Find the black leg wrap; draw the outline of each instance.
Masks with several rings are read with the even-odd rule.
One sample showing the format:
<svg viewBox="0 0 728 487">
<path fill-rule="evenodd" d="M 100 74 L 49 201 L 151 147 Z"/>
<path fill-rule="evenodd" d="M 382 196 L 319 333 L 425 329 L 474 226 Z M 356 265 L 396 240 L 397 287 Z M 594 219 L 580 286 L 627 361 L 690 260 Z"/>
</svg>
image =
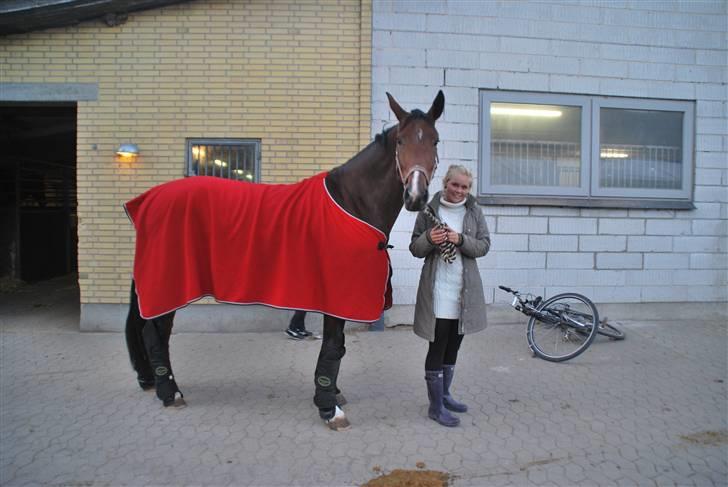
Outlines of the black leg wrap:
<svg viewBox="0 0 728 487">
<path fill-rule="evenodd" d="M 320 418 L 326 421 L 329 420 L 334 417 L 335 413 L 335 408 L 331 408 L 329 409 L 319 409 L 319 412 Z"/>
<path fill-rule="evenodd" d="M 143 332 L 144 341 L 153 371 L 157 397 L 167 406 L 174 404 L 176 393 L 181 393 L 175 381 L 170 362 L 168 345 L 171 332 L 172 321 L 170 317 L 166 319 L 164 317 L 147 321 L 144 327 Z"/>
<path fill-rule="evenodd" d="M 320 416 L 324 420 L 332 419 L 335 415 L 337 406 L 340 405 L 337 400 L 337 395 L 341 394 L 337 386 L 337 382 L 341 360 L 345 354 L 344 320 L 326 315 L 325 314 L 323 326 L 323 339 L 314 375 L 315 387 L 314 404 L 318 407 Z"/>
<path fill-rule="evenodd" d="M 143 338 L 143 331 L 146 321 L 139 315 L 138 302 L 134 283 L 132 283 L 129 312 L 127 318 L 125 330 L 126 341 L 132 367 L 136 371 L 138 384 L 144 390 L 148 390 L 154 388 L 155 383 L 152 370 Z"/>
<path fill-rule="evenodd" d="M 315 390 L 314 403 L 320 410 L 332 410 L 337 405 L 335 381 L 338 374 L 338 364 L 336 364 L 336 371 L 331 370 L 323 373 L 317 370 L 315 377 L 316 386 Z"/>
<path fill-rule="evenodd" d="M 162 400 L 165 407 L 174 404 L 175 400 L 175 394 L 178 393 L 182 396 L 182 394 L 177 385 L 170 370 L 163 376 L 155 375 L 156 394 L 159 399 Z M 161 369 L 162 367 L 157 368 Z"/>
<path fill-rule="evenodd" d="M 154 378 L 150 378 L 141 374 L 138 373 L 137 380 L 139 385 L 141 389 L 146 391 L 155 388 L 155 382 Z"/>
<path fill-rule="evenodd" d="M 319 408 L 322 419 L 330 419 L 334 414 L 334 409 L 337 404 L 337 393 L 341 392 L 336 388 L 336 383 L 339 371 L 341 359 L 345 353 L 345 347 L 338 349 L 322 349 L 317 365 L 315 373 L 315 389 L 314 404 Z"/>
</svg>

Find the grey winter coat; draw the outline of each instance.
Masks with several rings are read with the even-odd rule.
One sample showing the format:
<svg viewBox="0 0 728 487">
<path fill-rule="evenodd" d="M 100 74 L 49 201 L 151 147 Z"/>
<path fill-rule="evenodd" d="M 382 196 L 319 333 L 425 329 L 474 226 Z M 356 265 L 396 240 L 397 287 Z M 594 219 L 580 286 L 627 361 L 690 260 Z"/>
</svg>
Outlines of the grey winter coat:
<svg viewBox="0 0 728 487">
<path fill-rule="evenodd" d="M 480 207 L 472 195 L 467 195 L 466 210 L 463 223 L 462 242 L 458 249 L 461 254 L 463 265 L 463 287 L 461 291 L 461 308 L 458 334 L 467 334 L 483 330 L 487 325 L 485 302 L 482 282 L 475 258 L 485 256 L 491 246 L 488 228 Z M 429 231 L 434 224 L 421 211 L 416 220 L 409 248 L 413 256 L 425 259 L 419 281 L 414 318 L 414 333 L 431 342 L 435 340 L 435 321 L 433 295 L 436 276 L 437 262 L 440 257 L 439 248 L 429 240 Z M 437 192 L 428 205 L 439 215 L 441 192 Z"/>
</svg>

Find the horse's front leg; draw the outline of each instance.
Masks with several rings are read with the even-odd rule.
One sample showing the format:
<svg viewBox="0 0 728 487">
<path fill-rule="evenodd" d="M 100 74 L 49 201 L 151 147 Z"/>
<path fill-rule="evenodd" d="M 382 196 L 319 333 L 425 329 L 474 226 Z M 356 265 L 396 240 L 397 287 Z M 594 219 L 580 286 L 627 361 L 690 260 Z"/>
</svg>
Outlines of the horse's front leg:
<svg viewBox="0 0 728 487">
<path fill-rule="evenodd" d="M 157 397 L 162 400 L 165 407 L 182 407 L 186 405 L 182 395 L 177 385 L 172 371 L 169 350 L 169 343 L 175 312 L 164 315 L 147 321 L 142 332 L 144 342 L 154 376 Z"/>
<path fill-rule="evenodd" d="M 137 374 L 137 380 L 140 387 L 144 390 L 150 390 L 155 387 L 155 383 L 151 365 L 150 365 L 142 334 L 146 321 L 139 313 L 139 306 L 134 283 L 132 280 L 130 305 L 125 328 L 126 341 L 131 363 Z"/>
<path fill-rule="evenodd" d="M 332 430 L 341 431 L 351 428 L 343 411 L 337 404 L 337 381 L 341 360 L 345 353 L 344 319 L 324 315 L 323 339 L 315 373 L 315 390 L 314 403 L 319 409 L 320 416 Z"/>
</svg>

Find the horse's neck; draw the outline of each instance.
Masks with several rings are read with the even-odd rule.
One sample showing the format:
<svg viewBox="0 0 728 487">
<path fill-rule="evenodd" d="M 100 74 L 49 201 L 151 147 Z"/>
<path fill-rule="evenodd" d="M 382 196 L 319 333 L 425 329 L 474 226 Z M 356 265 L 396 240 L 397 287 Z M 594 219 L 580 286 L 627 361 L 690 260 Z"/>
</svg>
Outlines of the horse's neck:
<svg viewBox="0 0 728 487">
<path fill-rule="evenodd" d="M 393 140 L 385 144 L 375 140 L 343 165 L 333 170 L 327 177 L 327 186 L 334 200 L 349 213 L 379 229 L 388 237 L 403 204 L 403 187 L 396 172 L 394 150 L 387 147 L 393 147 Z"/>
</svg>

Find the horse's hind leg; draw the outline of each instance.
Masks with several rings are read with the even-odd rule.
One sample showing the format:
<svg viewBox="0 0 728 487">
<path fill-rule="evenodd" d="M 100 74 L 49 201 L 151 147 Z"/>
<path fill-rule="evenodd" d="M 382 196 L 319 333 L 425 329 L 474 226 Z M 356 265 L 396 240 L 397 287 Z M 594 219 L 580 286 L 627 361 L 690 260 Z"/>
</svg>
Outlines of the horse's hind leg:
<svg viewBox="0 0 728 487">
<path fill-rule="evenodd" d="M 142 389 L 147 390 L 154 388 L 155 383 L 151 366 L 145 348 L 142 333 L 146 320 L 141 317 L 139 310 L 138 301 L 135 289 L 135 284 L 132 280 L 131 291 L 130 306 L 126 322 L 125 332 L 127 347 L 133 369 L 136 371 L 138 383 Z"/>
<path fill-rule="evenodd" d="M 319 408 L 320 417 L 333 429 L 339 431 L 348 429 L 350 425 L 343 412 L 337 405 L 337 379 L 341 360 L 345 353 L 344 320 L 326 315 L 324 319 L 323 339 L 315 373 L 315 384 L 316 390 L 313 403 Z"/>
<path fill-rule="evenodd" d="M 173 325 L 174 313 L 173 312 L 151 320 L 147 320 L 142 333 L 147 352 L 153 373 L 157 397 L 162 400 L 165 407 L 171 406 L 180 407 L 185 405 L 182 395 L 176 383 L 171 366 L 169 351 L 169 342 Z"/>
</svg>

